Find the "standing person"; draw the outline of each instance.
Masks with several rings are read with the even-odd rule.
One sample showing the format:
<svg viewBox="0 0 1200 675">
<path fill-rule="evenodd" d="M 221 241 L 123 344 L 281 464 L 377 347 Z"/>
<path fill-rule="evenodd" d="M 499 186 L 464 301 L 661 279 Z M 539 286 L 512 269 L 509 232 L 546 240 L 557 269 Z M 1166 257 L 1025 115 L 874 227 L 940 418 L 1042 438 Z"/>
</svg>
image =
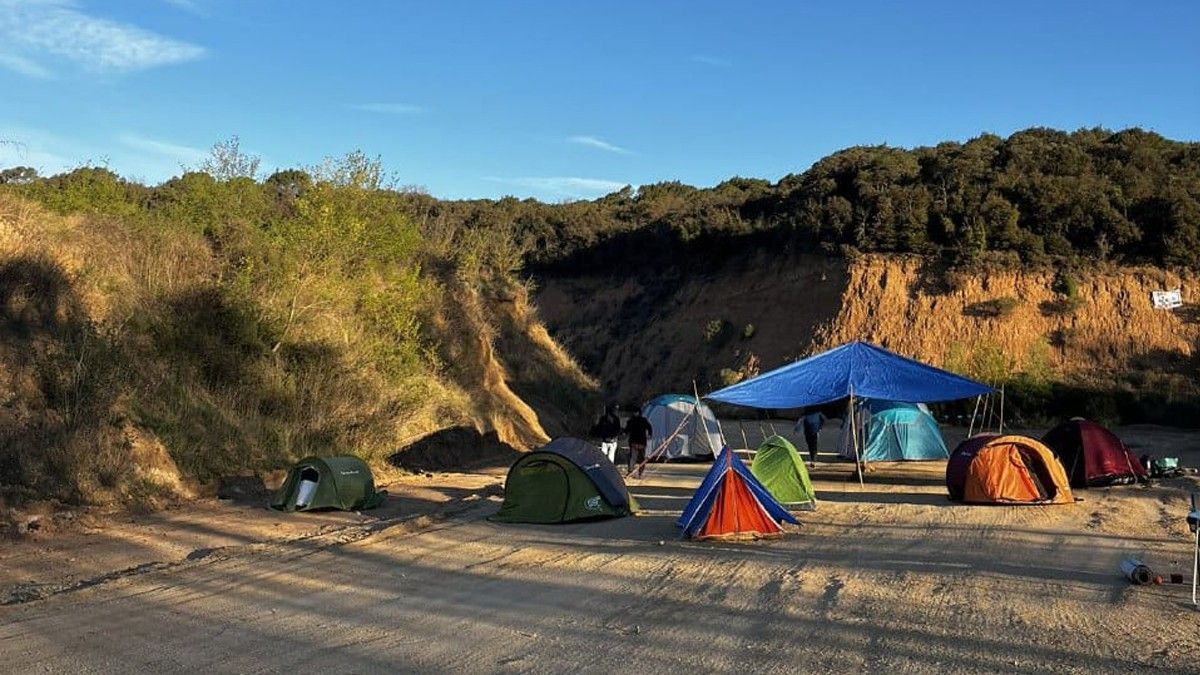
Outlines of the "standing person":
<svg viewBox="0 0 1200 675">
<path fill-rule="evenodd" d="M 810 467 L 815 465 L 818 452 L 820 432 L 826 419 L 825 415 L 818 409 L 811 409 L 803 416 L 796 426 L 797 432 L 802 428 L 810 459 L 809 462 Z"/>
<path fill-rule="evenodd" d="M 616 413 L 616 405 L 609 405 L 593 430 L 594 435 L 601 440 L 600 446 L 601 450 L 611 462 L 615 463 L 617 440 L 622 430 L 620 420 Z"/>
<path fill-rule="evenodd" d="M 652 433 L 652 427 L 648 420 L 636 410 L 627 422 L 624 430 L 628 437 L 630 451 L 627 476 L 632 474 L 636 468 L 638 478 L 642 477 L 646 455 L 646 447 L 648 439 Z"/>
</svg>

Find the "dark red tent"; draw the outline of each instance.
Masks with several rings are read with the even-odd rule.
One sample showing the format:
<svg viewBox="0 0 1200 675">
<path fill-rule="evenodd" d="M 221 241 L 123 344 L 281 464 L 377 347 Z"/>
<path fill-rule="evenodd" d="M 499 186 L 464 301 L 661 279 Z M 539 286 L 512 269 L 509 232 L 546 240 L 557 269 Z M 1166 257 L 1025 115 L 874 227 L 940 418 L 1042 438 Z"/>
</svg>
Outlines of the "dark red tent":
<svg viewBox="0 0 1200 675">
<path fill-rule="evenodd" d="M 1147 476 L 1147 472 L 1140 462 L 1116 435 L 1101 425 L 1081 418 L 1075 418 L 1058 425 L 1043 437 L 1043 443 L 1054 451 L 1067 470 L 1071 486 L 1079 488 L 1132 483 Z"/>
</svg>

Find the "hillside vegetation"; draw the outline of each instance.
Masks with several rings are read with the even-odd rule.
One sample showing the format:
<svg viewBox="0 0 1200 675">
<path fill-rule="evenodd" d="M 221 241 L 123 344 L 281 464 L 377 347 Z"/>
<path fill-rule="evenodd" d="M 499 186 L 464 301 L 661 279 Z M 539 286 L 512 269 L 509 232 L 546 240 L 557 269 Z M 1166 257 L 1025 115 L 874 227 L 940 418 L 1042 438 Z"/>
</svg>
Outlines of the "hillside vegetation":
<svg viewBox="0 0 1200 675">
<path fill-rule="evenodd" d="M 1168 403 L 1195 399 L 1193 304 L 1171 315 L 1144 311 L 1148 290 L 1192 281 L 1200 262 L 1200 146 L 1141 131 L 1028 129 L 1004 138 L 991 135 L 924 148 L 854 147 L 776 181 L 737 177 L 703 190 L 673 181 L 625 189 L 594 200 L 555 204 L 519 199 L 446 201 L 389 183 L 377 162 L 359 153 L 306 170 L 283 170 L 259 180 L 257 162 L 231 141 L 218 144 L 204 165 L 154 187 L 124 180 L 104 168 L 86 167 L 45 179 L 25 166 L 0 170 L 0 482 L 9 492 L 79 501 L 149 501 L 228 474 L 275 468 L 308 453 L 354 452 L 377 462 L 452 462 L 500 445 L 527 448 L 554 434 L 583 429 L 599 398 L 595 383 L 554 340 L 559 339 L 604 381 L 604 395 L 630 404 L 659 391 L 720 386 L 840 341 L 863 338 L 1000 383 L 1024 387 L 1026 408 L 1046 407 L 1064 384 Z M 532 309 L 530 274 L 551 333 Z"/>
<path fill-rule="evenodd" d="M 124 181 L 105 169 L 85 168 L 52 178 L 11 180 L 0 191 L 0 483 L 0 498 L 51 497 L 73 502 L 122 501 L 149 504 L 225 475 L 272 470 L 306 454 L 354 453 L 379 463 L 404 463 L 403 448 L 432 431 L 463 428 L 478 446 L 531 447 L 593 412 L 594 385 L 549 338 L 527 303 L 527 291 L 512 275 L 520 260 L 486 231 L 415 222 L 398 207 L 403 195 L 388 187 L 377 163 L 357 153 L 306 172 L 280 172 L 261 182 L 253 179 L 254 163 L 232 143 L 219 146 L 211 165 L 152 188 Z"/>
<path fill-rule="evenodd" d="M 1078 257 L 1119 262 L 1193 266 L 1200 264 L 1200 143 L 1174 141 L 1141 129 L 1060 131 L 1035 127 L 1003 138 L 988 133 L 967 141 L 910 149 L 883 146 L 853 147 L 821 159 L 803 173 L 787 175 L 777 181 L 736 177 L 704 190 L 672 181 L 625 189 L 595 200 L 550 205 L 530 200 L 443 202 L 413 194 L 409 205 L 420 217 L 468 224 L 486 224 L 511 230 L 537 272 L 550 273 L 666 266 L 742 256 L 746 247 L 755 244 L 837 254 L 847 251 L 935 255 L 955 266 L 1001 263 L 1037 264 Z"/>
</svg>

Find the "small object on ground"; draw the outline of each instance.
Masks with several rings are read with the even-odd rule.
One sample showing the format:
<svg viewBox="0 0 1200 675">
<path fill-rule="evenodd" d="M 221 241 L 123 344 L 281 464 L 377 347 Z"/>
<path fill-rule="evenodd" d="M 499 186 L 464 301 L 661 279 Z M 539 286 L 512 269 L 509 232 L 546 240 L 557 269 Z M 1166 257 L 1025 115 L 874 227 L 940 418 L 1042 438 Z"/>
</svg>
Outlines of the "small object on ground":
<svg viewBox="0 0 1200 675">
<path fill-rule="evenodd" d="M 665 541 L 663 540 L 659 540 L 658 543 L 659 546 L 663 546 L 665 545 Z"/>
<path fill-rule="evenodd" d="M 1150 568 L 1136 558 L 1129 557 L 1122 560 L 1120 567 L 1122 574 L 1135 584 L 1140 585 L 1147 585 L 1154 582 L 1155 576 Z M 1158 583 L 1161 583 L 1161 577 L 1158 577 Z"/>
<path fill-rule="evenodd" d="M 1175 584 L 1183 584 L 1183 575 L 1179 573 L 1171 573 L 1170 576 L 1170 583 Z"/>
<path fill-rule="evenodd" d="M 1165 457 L 1153 458 L 1149 455 L 1143 455 L 1140 459 L 1152 478 L 1166 478 L 1175 477 L 1185 474 L 1184 470 L 1180 466 L 1178 457 Z"/>
</svg>

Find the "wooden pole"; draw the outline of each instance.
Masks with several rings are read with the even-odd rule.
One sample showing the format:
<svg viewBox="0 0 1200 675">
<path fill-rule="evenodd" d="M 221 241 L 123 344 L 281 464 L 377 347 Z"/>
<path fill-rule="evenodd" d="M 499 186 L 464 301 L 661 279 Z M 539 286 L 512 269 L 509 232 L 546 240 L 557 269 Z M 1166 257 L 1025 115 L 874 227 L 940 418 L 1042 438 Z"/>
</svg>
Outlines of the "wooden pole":
<svg viewBox="0 0 1200 675">
<path fill-rule="evenodd" d="M 863 475 L 861 457 L 860 458 L 857 428 L 857 418 L 854 407 L 854 397 L 853 390 L 851 389 L 848 401 L 850 422 L 851 422 L 852 440 L 855 452 L 855 457 L 856 469 L 861 488 L 865 485 Z"/>
<path fill-rule="evenodd" d="M 698 413 L 701 402 L 698 392 L 698 388 L 695 380 L 693 380 L 693 387 L 696 404 L 693 409 L 693 411 L 698 419 L 703 430 L 706 441 L 712 451 L 714 458 L 719 454 L 720 449 L 714 448 L 712 442 L 706 422 L 701 414 Z"/>
<path fill-rule="evenodd" d="M 975 404 L 973 412 L 971 417 L 970 422 L 968 433 L 968 437 L 971 437 L 973 435 L 974 431 L 975 420 L 979 410 L 980 403 L 983 397 L 982 395 L 977 395 Z"/>
<path fill-rule="evenodd" d="M 999 433 L 1003 436 L 1004 414 L 1004 407 L 1005 391 L 1003 383 L 1000 390 L 1000 400 L 999 429 Z"/>
<path fill-rule="evenodd" d="M 744 449 L 749 450 L 749 444 L 744 429 L 744 425 L 742 424 L 742 420 L 738 419 L 739 428 L 743 441 L 744 445 Z"/>
</svg>

